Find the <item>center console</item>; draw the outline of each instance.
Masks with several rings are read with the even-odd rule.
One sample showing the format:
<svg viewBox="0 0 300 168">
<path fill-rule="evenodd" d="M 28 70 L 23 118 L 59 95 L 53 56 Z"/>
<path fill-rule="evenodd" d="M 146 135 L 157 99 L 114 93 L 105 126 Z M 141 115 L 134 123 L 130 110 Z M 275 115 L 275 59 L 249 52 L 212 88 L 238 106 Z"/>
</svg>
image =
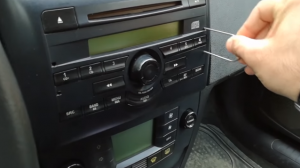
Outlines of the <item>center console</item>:
<svg viewBox="0 0 300 168">
<path fill-rule="evenodd" d="M 190 144 L 198 119 L 201 90 L 207 85 L 209 62 L 209 57 L 201 51 L 209 49 L 209 35 L 202 27 L 208 26 L 208 8 L 205 0 L 130 0 L 114 1 L 104 0 L 100 1 L 92 0 L 67 2 L 55 0 L 49 2 L 37 2 L 32 6 L 26 6 L 29 16 L 36 16 L 32 20 L 32 25 L 24 29 L 25 33 L 31 33 L 38 34 L 29 41 L 24 47 L 33 49 L 30 53 L 16 54 L 13 48 L 7 48 L 13 67 L 17 75 L 31 120 L 40 161 L 40 168 L 170 168 L 183 166 L 182 161 Z M 34 50 L 36 44 L 40 45 L 40 55 Z M 31 1 L 19 1 L 25 4 Z"/>
</svg>

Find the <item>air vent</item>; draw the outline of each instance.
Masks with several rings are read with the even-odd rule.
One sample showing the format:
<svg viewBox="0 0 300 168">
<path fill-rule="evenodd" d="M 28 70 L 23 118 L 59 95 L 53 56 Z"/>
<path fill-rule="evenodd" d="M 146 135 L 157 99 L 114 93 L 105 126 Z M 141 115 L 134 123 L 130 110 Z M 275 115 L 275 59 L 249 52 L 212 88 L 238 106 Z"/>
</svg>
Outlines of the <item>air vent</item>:
<svg viewBox="0 0 300 168">
<path fill-rule="evenodd" d="M 90 14 L 88 15 L 88 19 L 90 20 L 94 20 L 110 18 L 115 17 L 122 17 L 130 15 L 137 15 L 148 12 L 155 11 L 164 11 L 168 9 L 172 9 L 177 7 L 181 7 L 182 5 L 181 1 L 176 1 L 174 2 L 161 3 L 157 4 L 149 5 L 134 7 L 127 8 L 109 11 L 96 13 Z"/>
<path fill-rule="evenodd" d="M 145 159 L 143 160 L 142 160 L 132 165 L 132 168 L 147 168 L 147 160 Z"/>
</svg>

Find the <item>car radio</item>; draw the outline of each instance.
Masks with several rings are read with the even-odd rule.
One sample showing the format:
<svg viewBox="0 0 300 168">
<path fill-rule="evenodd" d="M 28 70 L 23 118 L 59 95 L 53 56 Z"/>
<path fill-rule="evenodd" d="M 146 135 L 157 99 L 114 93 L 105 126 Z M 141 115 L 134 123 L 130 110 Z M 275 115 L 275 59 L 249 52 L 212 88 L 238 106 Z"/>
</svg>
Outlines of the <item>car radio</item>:
<svg viewBox="0 0 300 168">
<path fill-rule="evenodd" d="M 32 50 L 11 56 L 13 66 L 18 66 L 17 75 L 31 120 L 40 161 L 41 168 L 170 168 L 183 166 L 183 161 L 192 139 L 192 134 L 196 131 L 201 91 L 207 84 L 209 64 L 209 57 L 201 51 L 209 49 L 209 34 L 203 28 L 209 25 L 208 3 L 204 0 L 104 0 L 98 1 L 94 0 L 78 1 L 53 0 L 48 2 L 31 2 L 36 5 L 23 5 L 31 12 L 27 18 L 39 18 L 32 21 L 32 25 L 23 27 L 25 34 L 37 34 L 24 45 Z M 35 46 L 39 46 L 39 50 L 35 50 Z M 19 60 L 16 65 L 13 60 Z"/>
<path fill-rule="evenodd" d="M 204 20 L 200 17 L 196 17 L 185 21 L 169 23 L 115 34 L 88 39 L 88 47 L 91 57 L 76 62 L 64 63 L 60 65 L 53 66 L 53 72 L 54 83 L 56 86 L 57 99 L 61 114 L 59 116 L 61 121 L 101 112 L 123 103 L 132 108 L 146 105 L 157 100 L 164 91 L 173 85 L 189 80 L 198 83 L 198 87 L 202 84 L 200 80 L 204 73 L 205 65 L 205 59 L 200 50 L 206 46 L 206 35 L 203 31 L 184 34 L 179 36 L 180 30 L 184 23 L 191 25 L 192 22 L 197 22 L 200 31 L 200 22 Z M 150 44 L 140 45 L 138 40 L 151 39 Z M 131 43 L 135 43 L 133 48 L 123 48 Z M 107 42 L 110 41 L 117 43 L 116 45 Z M 164 38 L 161 40 L 156 40 L 156 38 Z M 106 50 L 112 51 L 109 54 Z M 178 37 L 172 38 L 174 35 Z"/>
</svg>

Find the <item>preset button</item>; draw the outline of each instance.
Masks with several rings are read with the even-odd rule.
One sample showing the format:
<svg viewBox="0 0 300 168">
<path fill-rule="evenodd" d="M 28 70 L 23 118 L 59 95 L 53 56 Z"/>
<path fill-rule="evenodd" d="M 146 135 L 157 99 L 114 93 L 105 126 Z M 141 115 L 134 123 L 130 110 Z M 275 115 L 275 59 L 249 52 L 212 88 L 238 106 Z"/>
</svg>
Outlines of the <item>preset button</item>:
<svg viewBox="0 0 300 168">
<path fill-rule="evenodd" d="M 104 68 L 106 72 L 114 71 L 119 70 L 121 70 L 125 68 L 125 65 L 127 57 L 125 57 L 121 58 L 112 60 L 105 61 L 104 64 Z"/>
<path fill-rule="evenodd" d="M 81 76 L 82 78 L 86 78 L 99 75 L 103 73 L 102 67 L 101 63 L 97 63 L 95 64 L 94 64 L 86 66 L 80 67 Z"/>
<path fill-rule="evenodd" d="M 188 49 L 193 47 L 194 43 L 193 45 L 193 40 L 186 40 L 188 41 L 180 42 L 180 47 L 181 51 L 184 50 Z"/>
<path fill-rule="evenodd" d="M 177 53 L 179 50 L 176 42 L 175 44 L 174 44 L 167 46 L 162 47 L 159 49 L 163 52 L 164 56 L 168 56 L 172 54 Z"/>
<path fill-rule="evenodd" d="M 196 46 L 200 46 L 205 44 L 206 42 L 206 37 L 204 36 L 200 37 L 198 37 L 194 39 L 194 45 Z"/>
<path fill-rule="evenodd" d="M 56 85 L 60 85 L 68 83 L 74 81 L 78 80 L 78 73 L 76 68 L 74 69 L 69 70 L 54 74 L 54 80 Z"/>
</svg>

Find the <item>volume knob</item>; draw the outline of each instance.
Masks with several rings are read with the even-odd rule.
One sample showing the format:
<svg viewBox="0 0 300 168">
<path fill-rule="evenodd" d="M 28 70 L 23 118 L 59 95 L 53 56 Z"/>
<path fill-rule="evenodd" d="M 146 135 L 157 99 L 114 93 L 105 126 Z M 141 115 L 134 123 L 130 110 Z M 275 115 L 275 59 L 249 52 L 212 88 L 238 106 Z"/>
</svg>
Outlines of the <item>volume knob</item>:
<svg viewBox="0 0 300 168">
<path fill-rule="evenodd" d="M 186 129 L 190 129 L 193 128 L 196 122 L 197 116 L 195 112 L 191 109 L 187 109 L 184 113 L 181 118 L 181 126 Z"/>
<path fill-rule="evenodd" d="M 130 76 L 132 80 L 140 84 L 145 85 L 150 84 L 155 81 L 155 80 L 159 75 L 160 71 L 159 64 L 156 59 L 153 58 L 150 54 L 146 53 L 145 54 L 138 56 L 134 61 L 132 65 L 131 70 Z"/>
</svg>

